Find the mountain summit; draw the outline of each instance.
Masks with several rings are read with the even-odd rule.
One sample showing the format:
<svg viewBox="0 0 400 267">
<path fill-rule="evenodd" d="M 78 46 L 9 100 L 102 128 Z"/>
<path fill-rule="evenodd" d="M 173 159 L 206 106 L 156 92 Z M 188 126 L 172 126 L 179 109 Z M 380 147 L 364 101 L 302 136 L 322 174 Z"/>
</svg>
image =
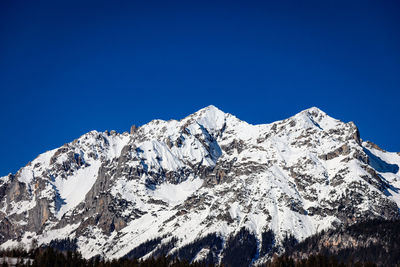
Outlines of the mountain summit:
<svg viewBox="0 0 400 267">
<path fill-rule="evenodd" d="M 268 124 L 251 125 L 213 106 L 208 106 L 179 121 L 154 120 L 138 128 L 133 127 L 130 133 L 102 132 L 92 131 L 61 147 L 42 154 L 17 172 L 0 178 L 0 241 L 3 248 L 15 246 L 20 242 L 29 246 L 35 239 L 40 244 L 47 244 L 57 239 L 71 238 L 85 258 L 99 256 L 107 258 L 132 257 L 147 257 L 165 254 L 191 261 L 202 261 L 232 265 L 232 258 L 238 264 L 252 264 L 262 262 L 276 253 L 283 252 L 287 243 L 301 240 L 324 229 L 376 218 L 392 219 L 399 218 L 400 196 L 400 155 L 384 151 L 371 142 L 363 142 L 354 123 L 345 123 L 330 117 L 316 107 L 305 110 L 287 119 Z M 245 246 L 241 258 L 235 253 L 237 246 Z"/>
</svg>

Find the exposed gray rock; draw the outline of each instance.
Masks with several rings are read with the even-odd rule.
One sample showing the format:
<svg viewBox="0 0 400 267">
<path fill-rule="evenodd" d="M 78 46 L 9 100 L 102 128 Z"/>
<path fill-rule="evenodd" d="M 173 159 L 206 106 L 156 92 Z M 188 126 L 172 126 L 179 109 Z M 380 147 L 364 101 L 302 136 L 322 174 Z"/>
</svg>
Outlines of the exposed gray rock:
<svg viewBox="0 0 400 267">
<path fill-rule="evenodd" d="M 137 132 L 137 128 L 136 125 L 132 125 L 130 129 L 130 134 L 132 135 L 136 133 Z"/>
</svg>

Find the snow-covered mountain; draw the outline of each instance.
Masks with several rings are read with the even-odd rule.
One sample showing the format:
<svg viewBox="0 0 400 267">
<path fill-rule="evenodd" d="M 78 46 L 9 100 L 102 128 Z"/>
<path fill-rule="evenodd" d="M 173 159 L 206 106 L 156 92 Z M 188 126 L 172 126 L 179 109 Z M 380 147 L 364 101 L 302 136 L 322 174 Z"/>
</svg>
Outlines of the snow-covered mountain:
<svg viewBox="0 0 400 267">
<path fill-rule="evenodd" d="M 249 259 L 250 263 L 257 263 L 282 250 L 289 234 L 299 241 L 323 229 L 378 217 L 389 219 L 399 218 L 400 196 L 400 154 L 387 152 L 370 142 L 362 142 L 356 125 L 335 120 L 316 107 L 305 110 L 288 119 L 268 124 L 251 125 L 210 105 L 179 121 L 154 120 L 138 128 L 132 126 L 131 133 L 102 132 L 92 131 L 61 147 L 44 153 L 14 174 L 0 178 L 0 240 L 2 248 L 14 246 L 21 242 L 29 246 L 34 239 L 43 245 L 55 239 L 76 238 L 79 249 L 86 259 L 98 255 L 108 258 L 118 258 L 126 255 L 146 257 L 163 253 L 183 257 L 185 249 L 192 245 L 189 260 L 211 259 L 215 262 L 224 261 L 232 249 L 232 240 L 246 240 L 253 248 Z"/>
</svg>

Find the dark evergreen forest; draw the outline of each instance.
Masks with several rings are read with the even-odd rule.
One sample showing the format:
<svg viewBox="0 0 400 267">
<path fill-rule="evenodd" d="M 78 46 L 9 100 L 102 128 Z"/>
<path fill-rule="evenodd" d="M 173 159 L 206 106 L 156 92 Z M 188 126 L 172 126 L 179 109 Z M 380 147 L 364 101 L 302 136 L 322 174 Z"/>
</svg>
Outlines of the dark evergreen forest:
<svg viewBox="0 0 400 267">
<path fill-rule="evenodd" d="M 400 221 L 372 220 L 333 230 L 324 231 L 308 238 L 299 243 L 290 235 L 285 239 L 284 246 L 287 252 L 281 256 L 277 256 L 274 235 L 272 231 L 265 231 L 259 246 L 261 251 L 257 252 L 257 242 L 255 236 L 243 228 L 235 235 L 227 239 L 224 247 L 222 238 L 214 234 L 209 235 L 195 241 L 177 250 L 173 253 L 165 256 L 178 240 L 172 239 L 166 243 L 160 245 L 161 239 L 153 239 L 135 248 L 123 258 L 109 261 L 98 257 L 85 260 L 77 250 L 77 240 L 73 239 L 55 240 L 46 246 L 36 247 L 28 251 L 21 248 L 0 251 L 0 258 L 10 257 L 19 259 L 17 266 L 65 267 L 69 266 L 74 267 L 86 266 L 90 267 L 137 266 L 170 266 L 174 267 L 183 266 L 218 266 L 218 255 L 222 255 L 221 266 L 250 266 L 255 258 L 267 255 L 272 256 L 271 260 L 262 266 L 267 267 L 348 267 L 393 266 L 400 267 Z M 334 249 L 325 240 L 343 240 L 351 238 L 357 241 L 352 247 L 336 245 Z M 202 262 L 192 263 L 196 256 L 203 248 L 207 248 L 208 253 Z M 153 251 L 153 257 L 142 261 L 137 259 Z M 26 263 L 21 259 L 32 259 Z M 1 266 L 8 266 L 6 262 Z"/>
</svg>

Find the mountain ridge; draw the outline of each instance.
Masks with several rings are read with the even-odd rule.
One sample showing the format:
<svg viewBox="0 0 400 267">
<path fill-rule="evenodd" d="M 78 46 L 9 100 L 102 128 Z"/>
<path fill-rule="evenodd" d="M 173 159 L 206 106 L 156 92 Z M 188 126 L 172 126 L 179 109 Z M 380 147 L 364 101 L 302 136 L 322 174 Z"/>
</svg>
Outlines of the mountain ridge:
<svg viewBox="0 0 400 267">
<path fill-rule="evenodd" d="M 257 244 L 263 242 L 263 233 L 271 231 L 274 245 L 262 255 L 251 257 L 253 263 L 261 262 L 270 257 L 272 252 L 282 252 L 284 237 L 292 234 L 298 241 L 327 228 L 374 218 L 394 219 L 399 217 L 400 154 L 385 151 L 370 142 L 361 141 L 358 129 L 353 122 L 344 123 L 331 117 L 316 107 L 309 108 L 287 119 L 267 124 L 251 125 L 211 105 L 180 120 L 154 120 L 127 133 L 91 131 L 59 148 L 45 152 L 17 172 L 0 179 L 0 193 L 3 199 L 0 205 L 0 241 L 4 249 L 21 242 L 27 245 L 35 238 L 42 245 L 54 239 L 69 236 L 77 239 L 79 249 L 86 259 L 97 255 L 107 258 L 120 258 L 148 240 L 160 237 L 160 243 L 146 257 L 150 256 L 169 242 L 174 241 L 167 253 L 172 255 L 191 242 L 214 233 L 226 243 L 246 228 L 250 234 L 241 234 L 242 238 L 255 236 L 257 254 L 264 250 Z M 222 262 L 228 248 L 212 249 L 212 244 L 204 245 L 194 258 L 199 260 L 206 255 L 215 262 Z"/>
</svg>

